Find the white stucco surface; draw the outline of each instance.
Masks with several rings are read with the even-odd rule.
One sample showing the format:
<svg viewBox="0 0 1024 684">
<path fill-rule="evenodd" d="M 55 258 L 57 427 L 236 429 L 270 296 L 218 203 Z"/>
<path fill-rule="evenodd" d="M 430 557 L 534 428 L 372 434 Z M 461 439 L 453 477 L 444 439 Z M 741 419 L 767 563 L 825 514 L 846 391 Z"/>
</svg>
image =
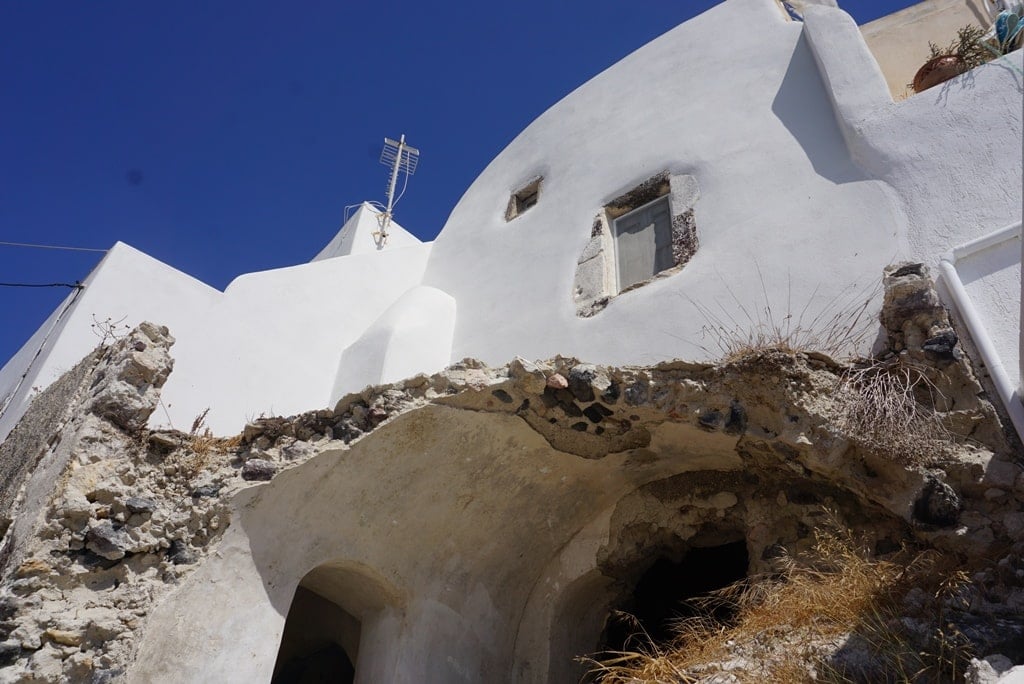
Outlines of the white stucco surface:
<svg viewBox="0 0 1024 684">
<path fill-rule="evenodd" d="M 123 243 L 116 243 L 84 282 L 84 288 L 61 322 L 59 334 L 52 335 L 32 364 L 28 382 L 24 383 L 0 422 L 0 437 L 5 437 L 27 406 L 33 387 L 45 387 L 75 365 L 89 351 L 101 342 L 94 323 L 109 321 L 132 327 L 149 318 L 180 331 L 188 339 L 190 331 L 197 336 L 204 331 L 206 314 L 221 295 L 218 291 Z M 40 341 L 34 336 L 0 373 L 18 375 L 39 349 Z M 192 423 L 182 415 L 179 424 Z M 207 343 L 210 338 L 202 335 Z"/>
<path fill-rule="evenodd" d="M 210 355 L 208 340 L 201 335 L 188 335 L 190 342 L 186 347 L 184 334 L 172 352 L 178 360 L 175 374 L 187 382 L 201 379 L 202 389 L 197 392 L 170 379 L 165 390 L 165 401 L 190 404 L 171 415 L 189 416 L 210 407 L 211 427 L 220 434 L 238 432 L 247 417 L 258 415 L 288 415 L 327 405 L 334 381 L 333 371 L 343 351 L 404 292 L 419 282 L 430 248 L 429 244 L 360 254 L 237 277 L 226 289 L 221 304 L 210 312 L 209 326 L 226 344 L 221 354 Z"/>
<path fill-rule="evenodd" d="M 896 203 L 906 215 L 906 248 L 909 256 L 935 264 L 949 246 L 964 243 L 1021 219 L 1022 174 L 1022 51 L 1013 52 L 909 99 L 892 102 L 877 66 L 871 68 L 871 54 L 849 16 L 837 8 L 817 7 L 806 10 L 806 29 L 830 88 L 830 94 L 854 161 L 868 176 L 884 181 L 896 193 Z"/>
<path fill-rule="evenodd" d="M 420 286 L 411 289 L 377 319 L 360 338 L 347 347 L 341 358 L 330 400 L 332 405 L 346 393 L 373 384 L 394 382 L 417 374 L 437 372 L 449 364 L 453 334 L 456 318 L 456 299 L 435 288 Z"/>
<path fill-rule="evenodd" d="M 787 22 L 773 3 L 760 0 L 731 0 L 674 29 L 589 81 L 538 118 L 489 165 L 459 202 L 434 246 L 424 282 L 452 294 L 460 304 L 452 358 L 474 356 L 494 363 L 517 354 L 531 358 L 563 353 L 608 363 L 645 363 L 672 357 L 698 358 L 713 355 L 700 331 L 709 324 L 694 301 L 742 327 L 763 314 L 767 299 L 777 322 L 809 305 L 808 319 L 844 293 L 877 282 L 883 265 L 898 257 L 902 215 L 885 183 L 870 179 L 852 163 L 800 23 Z M 694 211 L 700 248 L 681 272 L 621 295 L 591 319 L 577 318 L 570 298 L 576 261 L 589 240 L 594 219 L 604 204 L 662 170 L 694 176 L 702 192 Z M 545 177 L 541 202 L 511 223 L 502 214 L 511 191 L 536 175 Z M 708 37 L 729 34 L 736 39 L 722 42 Z"/>
<path fill-rule="evenodd" d="M 315 406 L 326 406 L 334 384 L 334 373 L 343 350 L 402 294 L 420 281 L 430 245 L 392 248 L 242 276 L 233 281 L 222 293 L 124 244 L 118 242 L 85 281 L 85 288 L 60 323 L 60 328 L 39 355 L 0 424 L 0 436 L 6 436 L 27 405 L 33 387 L 46 386 L 101 341 L 92 324 L 109 319 L 131 327 L 144 320 L 159 321 L 170 328 L 177 341 L 173 351 L 176 369 L 163 391 L 163 409 L 155 412 L 152 422 L 188 430 L 196 416 L 209 407 L 206 424 L 219 435 L 238 432 L 248 416 L 297 413 Z M 13 387 L 39 347 L 43 334 L 37 334 L 0 372 L 0 387 Z"/>
</svg>

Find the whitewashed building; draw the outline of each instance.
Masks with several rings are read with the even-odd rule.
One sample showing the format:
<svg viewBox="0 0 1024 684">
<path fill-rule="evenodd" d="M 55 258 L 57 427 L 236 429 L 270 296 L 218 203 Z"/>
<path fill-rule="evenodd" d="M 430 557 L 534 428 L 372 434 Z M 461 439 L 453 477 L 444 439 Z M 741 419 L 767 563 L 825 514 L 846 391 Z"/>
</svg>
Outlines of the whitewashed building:
<svg viewBox="0 0 1024 684">
<path fill-rule="evenodd" d="M 602 364 L 648 364 L 675 358 L 710 360 L 733 338 L 780 329 L 807 341 L 866 354 L 873 348 L 883 267 L 906 259 L 930 265 L 1018 432 L 1024 430 L 1021 384 L 1022 53 L 1019 49 L 921 94 L 901 98 L 897 83 L 915 72 L 888 48 L 906 38 L 905 19 L 949 21 L 950 2 L 932 0 L 861 29 L 835 5 L 807 2 L 798 21 L 775 0 L 728 0 L 629 55 L 544 112 L 495 158 L 464 194 L 434 242 L 422 243 L 394 223 L 387 244 L 379 246 L 377 209 L 362 204 L 332 241 L 308 264 L 244 275 L 220 292 L 120 242 L 0 372 L 0 439 L 12 429 L 38 388 L 47 386 L 95 346 L 95 321 L 158 322 L 173 332 L 175 366 L 153 421 L 185 428 L 209 406 L 208 423 L 217 434 L 235 434 L 252 416 L 292 414 L 332 405 L 347 392 L 436 370 L 469 356 L 491 364 L 564 355 Z M 440 542 L 394 521 L 419 516 L 418 500 L 374 500 L 322 461 L 273 483 L 273 496 L 253 490 L 241 496 L 229 541 L 158 618 L 169 637 L 149 640 L 137 681 L 170 681 L 169 674 L 253 681 L 270 679 L 286 610 L 300 580 L 347 583 L 348 612 L 379 611 L 364 623 L 355 681 L 505 681 L 539 681 L 559 681 L 544 626 L 555 621 L 544 583 L 591 582 L 590 566 L 571 567 L 560 555 L 571 539 L 578 556 L 593 555 L 610 512 L 585 518 L 566 502 L 548 502 L 565 529 L 545 548 L 526 524 L 496 545 L 537 547 L 536 558 L 464 553 L 482 534 L 477 519 L 439 527 Z M 385 447 L 367 447 L 366 475 L 380 488 L 412 487 L 427 505 L 443 487 L 483 487 L 462 464 L 416 469 Z M 392 561 L 409 570 L 402 612 L 390 608 L 393 597 L 366 578 Z M 351 523 L 351 539 L 336 539 L 344 486 L 352 487 L 374 524 Z M 610 511 L 618 493 L 597 477 L 581 491 L 598 511 Z M 563 614 L 582 619 L 594 595 L 585 587 Z M 280 541 L 314 530 L 321 535 L 301 550 L 283 550 Z M 196 626 L 180 616 L 209 614 L 220 622 Z M 497 582 L 514 562 L 531 570 Z M 866 335 L 829 335 L 859 326 L 867 320 Z M 331 566 L 343 548 L 352 566 Z M 458 575 L 458 600 L 453 602 L 448 581 Z M 446 541 L 456 550 L 431 556 Z"/>
<path fill-rule="evenodd" d="M 396 225 L 385 248 L 376 249 L 374 209 L 364 204 L 311 263 L 240 276 L 221 292 L 118 242 L 85 281 L 0 371 L 1 436 L 11 430 L 36 388 L 45 387 L 95 345 L 94 321 L 160 321 L 175 334 L 176 370 L 163 395 L 169 412 L 158 419 L 182 427 L 209 406 L 208 424 L 218 433 L 235 433 L 249 416 L 293 413 L 330 403 L 346 392 L 441 367 L 468 356 L 491 362 L 565 354 L 607 363 L 646 363 L 677 357 L 700 359 L 719 352 L 701 330 L 722 322 L 737 328 L 766 321 L 766 302 L 777 322 L 802 313 L 805 328 L 821 312 L 851 306 L 879 280 L 883 265 L 903 259 L 920 260 L 961 281 L 976 344 L 990 353 L 989 370 L 1008 393 L 1019 385 L 1019 239 L 1021 211 L 1021 82 L 1019 50 L 925 93 L 896 101 L 858 27 L 846 13 L 827 4 L 806 6 L 803 23 L 791 19 L 774 0 L 730 0 L 648 44 L 580 87 L 539 117 L 493 160 L 462 197 L 434 242 L 424 244 Z M 872 41 L 885 45 L 886 23 L 872 28 Z M 735 40 L 715 40 L 727 24 Z M 887 41 L 904 40 L 897 22 Z M 655 229 L 637 231 L 639 220 Z"/>
</svg>

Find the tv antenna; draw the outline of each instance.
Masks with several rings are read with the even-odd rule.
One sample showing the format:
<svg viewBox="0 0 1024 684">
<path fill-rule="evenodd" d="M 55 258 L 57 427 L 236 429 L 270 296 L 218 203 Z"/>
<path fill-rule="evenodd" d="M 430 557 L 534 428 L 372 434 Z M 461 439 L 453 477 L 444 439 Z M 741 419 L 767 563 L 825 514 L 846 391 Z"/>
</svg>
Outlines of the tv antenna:
<svg viewBox="0 0 1024 684">
<path fill-rule="evenodd" d="M 385 211 L 378 216 L 380 230 L 373 233 L 378 249 L 382 249 L 388 238 L 388 232 L 393 216 L 393 208 L 404 194 L 409 176 L 414 175 L 418 162 L 419 150 L 407 144 L 403 133 L 398 141 L 388 138 L 384 138 L 384 147 L 381 154 L 380 163 L 391 168 L 387 193 L 387 205 Z M 404 181 L 402 191 L 396 199 L 395 192 L 399 173 L 404 173 Z"/>
</svg>

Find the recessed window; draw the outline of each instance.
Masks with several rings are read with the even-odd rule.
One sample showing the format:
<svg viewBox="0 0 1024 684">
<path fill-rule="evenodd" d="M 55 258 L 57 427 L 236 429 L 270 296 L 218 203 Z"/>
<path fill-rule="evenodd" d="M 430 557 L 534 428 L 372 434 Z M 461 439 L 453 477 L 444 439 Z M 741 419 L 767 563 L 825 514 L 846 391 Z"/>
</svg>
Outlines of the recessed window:
<svg viewBox="0 0 1024 684">
<path fill-rule="evenodd" d="M 614 249 L 616 258 L 617 290 L 622 291 L 634 285 L 649 280 L 655 275 L 676 265 L 673 258 L 670 203 L 668 196 L 664 196 L 613 220 Z"/>
<path fill-rule="evenodd" d="M 537 178 L 524 187 L 512 194 L 506 212 L 506 221 L 510 221 L 534 206 L 538 204 L 542 178 Z"/>
<path fill-rule="evenodd" d="M 572 295 L 579 317 L 589 317 L 602 310 L 612 298 L 628 290 L 635 289 L 656 278 L 667 277 L 681 270 L 697 250 L 698 242 L 693 208 L 699 197 L 699 190 L 696 179 L 690 175 L 673 175 L 666 171 L 650 178 L 604 205 L 594 220 L 589 241 L 578 259 Z"/>
</svg>

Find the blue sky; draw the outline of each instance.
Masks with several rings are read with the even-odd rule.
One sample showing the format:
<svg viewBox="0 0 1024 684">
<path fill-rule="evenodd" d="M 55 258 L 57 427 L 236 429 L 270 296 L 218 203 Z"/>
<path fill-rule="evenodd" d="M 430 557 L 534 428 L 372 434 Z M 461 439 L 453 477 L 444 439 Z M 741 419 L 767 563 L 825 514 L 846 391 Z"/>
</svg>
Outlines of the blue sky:
<svg viewBox="0 0 1024 684">
<path fill-rule="evenodd" d="M 220 289 L 238 274 L 307 262 L 339 229 L 345 205 L 384 198 L 387 171 L 377 162 L 383 137 L 403 134 L 422 151 L 420 166 L 396 212 L 397 220 L 424 240 L 433 238 L 470 182 L 519 131 L 571 90 L 637 48 L 716 2 L 522 0 L 516 4 L 306 1 L 183 2 L 0 0 L 0 241 L 107 248 L 120 239 Z M 71 282 L 85 277 L 102 254 L 0 247 L 0 282 Z M 10 357 L 68 292 L 0 287 L 0 364 Z M 903 1 L 850 0 L 842 5 L 861 24 L 913 3 Z"/>
</svg>

